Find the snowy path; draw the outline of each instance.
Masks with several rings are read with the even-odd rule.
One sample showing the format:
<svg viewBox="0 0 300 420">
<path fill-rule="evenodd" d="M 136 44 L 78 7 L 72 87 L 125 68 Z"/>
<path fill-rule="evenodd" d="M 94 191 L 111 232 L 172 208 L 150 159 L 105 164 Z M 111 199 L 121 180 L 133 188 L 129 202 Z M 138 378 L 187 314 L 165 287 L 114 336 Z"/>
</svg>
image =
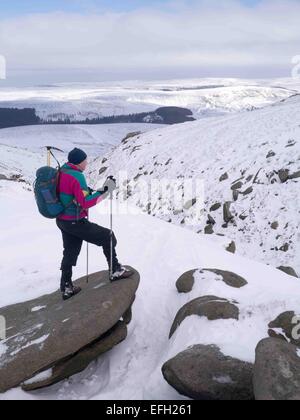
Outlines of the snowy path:
<svg viewBox="0 0 300 420">
<path fill-rule="evenodd" d="M 178 399 L 182 398 L 163 380 L 160 369 L 166 359 L 195 341 L 211 340 L 222 345 L 228 354 L 244 352 L 244 359 L 253 358 L 256 340 L 267 335 L 267 323 L 287 307 L 297 309 L 300 305 L 300 282 L 268 266 L 227 253 L 208 238 L 145 215 L 117 215 L 115 219 L 115 231 L 119 240 L 118 250 L 121 261 L 133 265 L 141 273 L 141 283 L 133 310 L 133 318 L 126 341 L 89 366 L 86 371 L 49 389 L 29 394 L 24 393 L 19 389 L 13 390 L 0 397 L 0 399 L 12 398 L 41 399 Z M 0 270 L 0 307 L 16 302 L 30 299 L 57 289 L 59 276 L 59 263 L 61 256 L 61 237 L 54 223 L 43 219 L 37 214 L 32 194 L 25 190 L 18 184 L 1 181 L 0 187 L 0 228 L 2 232 Z M 218 268 L 233 271 L 249 280 L 249 284 L 240 295 L 236 292 L 244 319 L 239 328 L 233 321 L 208 323 L 204 318 L 190 317 L 169 342 L 168 337 L 171 324 L 178 309 L 190 299 L 203 294 L 219 293 L 223 297 L 233 292 L 219 282 L 199 283 L 191 295 L 179 296 L 175 287 L 176 280 L 183 272 L 198 267 Z M 96 247 L 91 247 L 91 270 L 96 271 L 105 267 L 104 258 Z M 108 215 L 96 210 L 92 215 L 93 220 L 108 227 Z M 77 277 L 85 274 L 85 256 L 83 252 L 75 273 Z M 232 344 L 237 340 L 242 344 L 235 349 Z M 254 315 L 249 317 L 247 310 L 250 306 Z"/>
</svg>

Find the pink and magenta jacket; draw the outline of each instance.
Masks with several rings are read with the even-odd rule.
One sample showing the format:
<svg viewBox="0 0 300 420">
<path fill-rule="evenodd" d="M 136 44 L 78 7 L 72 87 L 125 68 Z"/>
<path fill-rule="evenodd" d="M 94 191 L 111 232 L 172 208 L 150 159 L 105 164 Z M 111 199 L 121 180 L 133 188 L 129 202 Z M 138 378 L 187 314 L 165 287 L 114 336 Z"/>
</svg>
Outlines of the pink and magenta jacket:
<svg viewBox="0 0 300 420">
<path fill-rule="evenodd" d="M 60 200 L 66 208 L 64 212 L 57 218 L 60 220 L 64 220 L 68 221 L 79 220 L 88 217 L 88 209 L 96 205 L 103 200 L 103 193 L 99 192 L 91 194 L 84 175 L 78 168 L 78 167 L 70 163 L 66 163 L 61 169 L 60 177 L 58 185 L 58 191 Z M 73 202 L 73 205 L 69 204 Z"/>
</svg>

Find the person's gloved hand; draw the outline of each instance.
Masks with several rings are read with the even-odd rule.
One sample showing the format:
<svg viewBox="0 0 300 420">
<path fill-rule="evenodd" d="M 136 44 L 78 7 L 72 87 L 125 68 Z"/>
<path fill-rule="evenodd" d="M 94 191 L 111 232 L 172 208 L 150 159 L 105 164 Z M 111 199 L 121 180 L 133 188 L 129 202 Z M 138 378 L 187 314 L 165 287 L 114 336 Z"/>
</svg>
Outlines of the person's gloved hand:
<svg viewBox="0 0 300 420">
<path fill-rule="evenodd" d="M 103 193 L 111 194 L 117 187 L 116 183 L 116 179 L 112 176 L 111 176 L 107 178 L 102 188 L 97 191 L 99 191 Z"/>
</svg>

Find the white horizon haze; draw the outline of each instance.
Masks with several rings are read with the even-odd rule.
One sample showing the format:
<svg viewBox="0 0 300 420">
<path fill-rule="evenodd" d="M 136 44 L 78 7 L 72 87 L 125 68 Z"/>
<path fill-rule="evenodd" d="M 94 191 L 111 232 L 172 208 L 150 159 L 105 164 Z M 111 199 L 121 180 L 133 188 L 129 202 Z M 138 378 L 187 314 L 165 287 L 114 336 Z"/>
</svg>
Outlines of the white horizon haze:
<svg viewBox="0 0 300 420">
<path fill-rule="evenodd" d="M 146 80 L 175 78 L 228 77 L 256 78 L 291 77 L 293 69 L 292 59 L 300 53 L 300 28 L 299 24 L 300 0 L 263 0 L 250 6 L 235 0 L 208 0 L 188 1 L 167 1 L 163 8 L 156 6 L 141 7 L 128 11 L 106 11 L 91 13 L 75 13 L 63 11 L 25 14 L 7 17 L 0 16 L 0 54 L 6 58 L 7 66 L 7 81 L 1 81 L 0 87 L 6 85 L 69 82 L 126 80 L 139 79 Z"/>
</svg>

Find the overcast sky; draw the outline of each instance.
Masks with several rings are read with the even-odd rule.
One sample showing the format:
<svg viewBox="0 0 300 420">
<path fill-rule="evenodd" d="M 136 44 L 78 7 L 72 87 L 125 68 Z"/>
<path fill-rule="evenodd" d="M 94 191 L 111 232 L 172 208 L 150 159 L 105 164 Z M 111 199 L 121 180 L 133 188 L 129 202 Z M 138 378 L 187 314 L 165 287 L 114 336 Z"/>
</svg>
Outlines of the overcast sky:
<svg viewBox="0 0 300 420">
<path fill-rule="evenodd" d="M 290 76 L 292 67 L 292 57 L 300 54 L 300 0 L 191 0 L 181 1 L 94 0 L 53 0 L 49 1 L 31 0 L 1 0 L 0 21 L 0 55 L 5 55 L 7 62 L 7 81 L 0 84 L 31 84 L 82 81 L 95 81 L 137 79 L 155 79 L 197 77 L 259 77 Z"/>
</svg>

